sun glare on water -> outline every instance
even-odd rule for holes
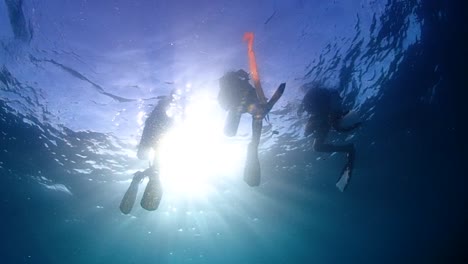
[[[210,97],[206,94],[200,94],[192,97],[191,101],[187,103],[183,117],[177,120],[172,128],[161,140],[159,148],[156,152],[161,181],[163,185],[165,195],[174,195],[192,198],[204,198],[216,191],[216,184],[231,180],[240,180],[245,157],[247,140],[228,138],[223,135],[223,130],[225,114],[219,107],[215,99]]]

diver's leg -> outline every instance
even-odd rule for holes
[[[347,153],[348,160],[341,172],[340,177],[337,182],[336,185],[339,190],[343,192],[346,188],[348,184],[352,174],[354,166],[355,149],[353,144],[340,145],[324,144],[326,138],[322,137],[318,138],[314,141],[314,150],[318,152],[329,152],[327,153],[336,152],[343,152]]]
[[[334,152],[342,152],[347,153],[348,163],[347,161],[347,166],[352,168],[354,163],[355,153],[355,149],[354,144],[350,143],[351,144],[340,145],[326,144],[324,138],[316,138],[313,145],[314,151],[319,152],[333,153]]]
[[[149,158],[151,150],[155,140],[156,135],[155,134],[155,127],[148,119],[145,123],[145,126],[138,146],[137,155],[138,159],[143,160],[145,160]]]
[[[313,147],[314,151],[319,152],[324,152],[328,153],[337,152],[343,152],[350,153],[354,148],[353,144],[340,145],[336,145],[330,144],[325,143],[327,137],[330,131],[331,127],[330,125],[326,123],[321,123],[320,126],[315,129],[313,129],[312,125],[307,124],[309,125],[306,127],[306,134],[310,133],[314,132],[315,139],[313,143]]]
[[[252,121],[252,139],[251,144],[254,144],[256,148],[258,148],[258,144],[259,146],[261,136],[262,128],[263,123],[262,122],[263,118],[258,117],[254,117]]]
[[[335,122],[337,123],[334,123],[333,127],[337,132],[344,133],[350,132],[358,128],[362,125],[362,122],[358,122],[352,125],[344,127],[340,126],[339,122]]]
[[[314,151],[319,152],[325,152],[329,153],[336,152],[343,152],[350,153],[354,151],[354,145],[352,144],[338,145],[328,144],[324,143],[323,139],[316,138],[314,141],[314,146],[313,144]]]
[[[335,152],[343,152],[347,154],[348,160],[344,168],[352,170],[354,166],[355,153],[355,149],[354,144],[336,145],[324,143],[328,134],[330,130],[330,126],[325,126],[317,130],[317,135],[314,141],[313,145],[314,151],[330,153]]]
[[[314,151],[330,153],[335,152],[343,152],[347,153],[348,160],[342,171],[341,175],[339,179],[336,184],[340,191],[344,191],[348,184],[350,178],[352,174],[353,166],[354,168],[355,149],[353,144],[337,145],[329,144],[325,143],[328,134],[330,130],[330,125],[323,125],[316,130],[316,137],[313,144]]]
[[[248,146],[247,159],[244,172],[244,181],[250,186],[258,186],[260,183],[261,173],[260,169],[260,165],[258,157],[258,148],[260,141],[262,126],[262,118],[260,118],[253,116],[252,123],[252,139]]]

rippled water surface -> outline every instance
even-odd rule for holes
[[[467,228],[465,179],[462,167],[466,149],[462,143],[464,112],[461,102],[466,88],[467,31],[463,3],[429,0],[322,1],[111,1],[5,0],[0,2],[0,194],[2,244],[0,258],[2,263],[409,263],[466,263]],[[245,32],[255,33],[254,46],[261,82],[267,97],[271,96],[280,83],[286,82],[286,91],[264,123],[260,153],[262,184],[254,188],[247,186],[242,179],[247,144],[250,138],[250,120],[242,119],[237,137],[223,137],[223,125],[226,114],[216,101],[219,79],[227,70],[248,69],[247,44],[242,40]],[[364,125],[350,135],[330,133],[332,143],[355,142],[357,151],[356,168],[349,186],[343,194],[334,186],[345,159],[341,154],[321,154],[312,151],[312,139],[303,135],[307,117],[296,114],[307,87],[318,81],[338,89],[344,99],[345,108],[353,110]],[[117,209],[135,171],[146,169],[148,162],[136,159],[136,150],[146,118],[161,97],[172,91],[182,94],[185,107],[172,129],[165,138],[159,161],[164,194],[158,211],[149,212],[136,205],[130,215],[124,215]]]

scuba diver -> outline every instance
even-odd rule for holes
[[[347,162],[344,167],[340,178],[335,185],[343,192],[347,185],[354,169],[355,149],[354,144],[337,145],[329,144],[325,142],[329,133],[332,128],[338,132],[350,132],[358,127],[363,123],[359,122],[349,126],[342,126],[343,118],[348,115],[350,111],[344,111],[342,108],[342,99],[338,91],[334,89],[330,89],[319,83],[313,83],[308,90],[301,103],[298,110],[298,115],[301,115],[305,111],[310,115],[305,128],[305,136],[313,135],[314,139],[313,146],[314,151],[330,153],[335,152],[343,152],[347,154]]]
[[[164,133],[171,127],[173,120],[167,113],[174,99],[174,91],[168,96],[160,96],[157,104],[146,120],[141,139],[138,148],[137,157],[142,160],[149,159],[151,150],[156,151],[159,141]],[[152,211],[157,209],[161,200],[163,192],[160,181],[158,171],[156,165],[157,161],[157,157],[154,157],[153,162],[148,169],[134,173],[133,179],[120,204],[120,209],[122,213],[127,214],[131,211],[135,202],[138,191],[138,187],[144,178],[148,177],[149,180],[144,192],[141,202],[141,207],[149,211]]]
[[[252,139],[248,146],[247,159],[244,171],[244,181],[251,186],[258,186],[260,183],[261,172],[260,171],[260,164],[258,158],[258,148],[260,141],[263,120],[282,95],[287,84],[283,83],[279,86],[270,100],[264,103],[260,100],[259,91],[250,84],[249,74],[242,69],[237,71],[231,71],[224,74],[220,79],[220,90],[218,96],[218,102],[228,113],[225,124],[224,130],[224,134],[230,137],[236,135],[242,114],[249,113],[252,117]]]

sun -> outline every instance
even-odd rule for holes
[[[192,198],[205,198],[216,191],[216,185],[220,182],[240,179],[246,152],[247,139],[231,138],[225,137],[223,133],[225,114],[218,105],[216,99],[207,93],[199,93],[192,96],[191,100],[187,103],[182,117],[176,119],[174,126],[163,137],[156,152],[159,171],[165,194],[170,194]]]

